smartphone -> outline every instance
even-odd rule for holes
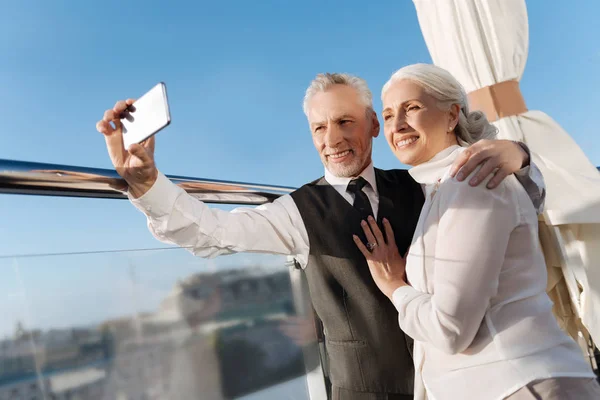
[[[133,143],[139,143],[149,138],[170,124],[171,119],[166,90],[166,85],[161,81],[131,105],[124,113],[121,119],[123,130],[123,137],[124,145],[126,149]]]

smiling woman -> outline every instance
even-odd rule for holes
[[[451,166],[472,142],[495,133],[495,129],[480,112],[470,113],[460,83],[446,71],[434,65],[416,64],[400,69],[383,89],[385,136],[395,155],[403,162],[414,166],[408,171],[412,178],[422,185],[425,201],[407,254],[396,246],[393,226],[384,219],[385,236],[372,217],[362,223],[366,245],[354,234],[354,241],[366,260],[373,279],[381,292],[389,298],[397,310],[399,325],[404,333],[414,339],[415,399],[429,398],[444,399],[522,399],[521,395],[541,391],[539,399],[550,400],[571,398],[586,399],[598,398],[600,389],[576,342],[561,330],[552,312],[552,303],[546,293],[547,274],[538,236],[538,216],[532,200],[515,176],[508,177],[491,191],[481,186],[472,187],[450,176]],[[530,337],[530,332],[537,332],[534,342]]]
[[[447,79],[442,79],[437,75],[431,74],[431,65],[417,64],[398,70],[383,87],[382,92],[384,128],[386,138],[391,149],[403,164],[414,165],[427,161],[451,144],[470,145],[482,139],[490,139],[496,137],[496,128],[487,121],[482,112],[470,112],[466,93],[460,84],[445,70],[439,68],[439,75]]]

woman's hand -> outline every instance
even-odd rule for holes
[[[386,237],[385,239],[374,218],[370,216],[368,222],[362,221],[361,224],[366,236],[368,242],[366,246],[361,241],[358,236],[352,235],[355,243],[366,259],[372,276],[379,289],[391,300],[394,292],[397,288],[407,285],[405,275],[405,259],[400,255],[396,245],[392,228],[388,220],[384,218],[383,223]]]

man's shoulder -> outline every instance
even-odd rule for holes
[[[326,179],[325,181],[324,176],[304,184],[295,190],[290,194],[291,198],[296,202],[302,198],[311,197],[316,196],[317,192],[321,192],[323,187],[328,185]]]
[[[314,180],[304,184],[300,187],[295,190],[294,192],[308,188],[314,187],[317,186],[326,185],[328,184],[324,176],[322,176]]]
[[[322,204],[327,198],[331,199],[336,192],[333,186],[328,183],[324,177],[321,177],[305,184],[290,193],[290,197],[299,209],[299,210],[306,209],[306,207],[312,208],[318,204]]]

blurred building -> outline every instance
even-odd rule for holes
[[[196,274],[176,283],[155,311],[106,321],[95,327],[42,331],[28,331],[18,323],[13,337],[0,342],[0,400],[11,399],[155,399],[174,398],[175,391],[202,392],[206,399],[233,398],[303,374],[302,351],[279,331],[278,322],[294,312],[289,274],[286,269],[273,270],[254,267],[241,270],[226,270],[210,274]]]

